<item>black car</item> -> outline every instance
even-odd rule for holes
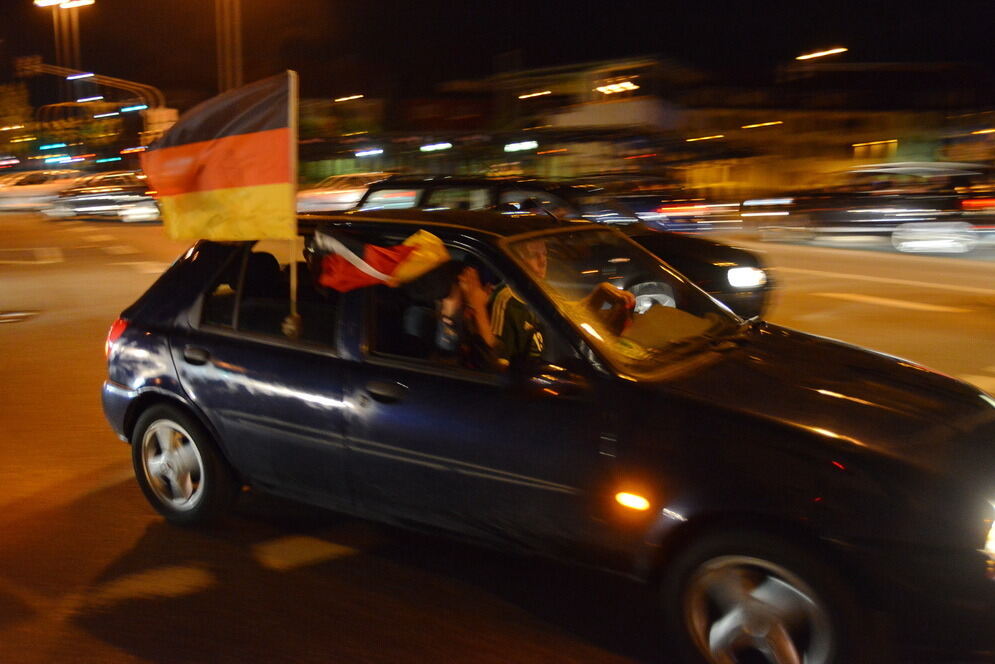
[[[576,177],[572,182],[585,187],[595,186],[601,189],[646,225],[653,229],[685,233],[697,233],[719,230],[738,230],[741,226],[738,201],[721,201],[708,199],[666,175],[623,173],[603,173]]]
[[[71,187],[61,192],[43,212],[53,218],[109,218],[127,222],[155,221],[160,219],[160,213],[154,196],[156,192],[149,186],[143,173],[132,171],[113,171],[91,175],[80,180]]]
[[[596,566],[643,579],[661,594],[667,640],[682,642],[687,661],[832,663],[883,662],[884,628],[893,627],[901,638],[961,649],[991,647],[995,581],[995,398],[917,364],[760,321],[743,321],[613,227],[487,213],[355,212],[318,220],[318,233],[387,249],[424,230],[440,239],[457,265],[502,292],[506,286],[542,332],[541,352],[502,366],[465,364],[461,356],[442,353],[436,330],[446,319],[415,283],[371,286],[340,293],[324,289],[303,254],[289,256],[288,242],[197,243],[114,323],[107,338],[108,372],[102,395],[106,419],[130,448],[139,485],[154,508],[175,524],[195,524],[223,514],[243,485],[397,525],[446,531],[469,539]],[[290,269],[299,273],[298,323],[288,326],[288,282]],[[593,294],[635,294],[636,306],[625,312],[629,297],[595,298]],[[542,247],[542,269],[532,260]]]
[[[830,175],[825,186],[743,201],[741,211],[744,227],[758,231],[767,240],[802,240],[858,237],[889,240],[895,249],[905,252],[962,253],[970,251],[995,228],[995,206],[990,195],[979,191],[990,178],[990,168],[983,165],[949,162],[897,162],[857,166],[847,171]]]
[[[713,296],[744,317],[763,315],[773,286],[772,276],[755,253],[715,241],[698,237],[660,232],[661,228],[642,223],[638,214],[611,195],[600,184],[574,185],[522,178],[479,178],[444,176],[398,176],[372,185],[356,207],[360,210],[389,210],[417,208],[427,210],[497,210],[512,214],[524,211],[536,211],[547,214],[565,223],[588,221],[617,226],[701,286]]]

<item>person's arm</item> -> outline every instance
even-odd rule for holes
[[[488,294],[481,284],[477,271],[473,267],[468,267],[461,272],[458,278],[460,289],[463,294],[466,312],[473,321],[475,325],[477,333],[488,347],[493,348],[497,347],[498,340],[493,331],[488,306]]]

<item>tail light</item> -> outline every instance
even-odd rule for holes
[[[995,198],[970,198],[961,200],[961,205],[962,209],[971,211],[978,210],[984,210],[992,208],[995,208]]]
[[[110,328],[105,343],[105,357],[108,358],[112,348],[115,343],[121,336],[127,328],[129,321],[123,318],[117,318]]]
[[[666,204],[656,208],[655,212],[659,214],[702,214],[707,213],[709,206],[705,205],[671,204]]]

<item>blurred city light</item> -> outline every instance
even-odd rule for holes
[[[9,143],[17,143],[33,141],[37,140],[37,137],[33,136],[22,136],[24,137],[19,137],[15,139],[11,139]]]
[[[67,147],[67,143],[54,143],[42,145],[37,148],[40,150],[47,150]]]
[[[121,113],[114,111],[116,112],[110,112],[98,114],[93,115],[92,117],[96,119],[115,116],[119,116],[120,114]]]
[[[97,159],[96,158],[95,163],[104,163],[120,161],[122,160],[122,157],[111,157],[109,158],[105,158]]]
[[[688,142],[693,142],[697,141],[717,139],[726,137],[722,134],[718,134],[716,135],[711,135],[693,138],[685,139],[687,143]]]
[[[977,135],[995,133],[995,128],[991,128],[987,129],[973,131],[970,133],[973,135]]]
[[[332,101],[337,102],[335,103],[360,99],[364,98],[364,95],[360,94],[355,95],[337,98]]]
[[[66,0],[34,0],[34,5],[40,7],[48,7],[61,4]]]
[[[544,91],[531,93],[527,94],[519,95],[517,99],[527,99],[552,94],[550,90],[546,90]]]
[[[453,147],[452,143],[446,142],[442,142],[438,143],[430,144],[420,146],[420,151],[425,152],[429,152],[436,151],[445,150],[449,149]]]
[[[25,125],[10,125],[8,126],[0,127],[0,131],[8,131],[12,130],[23,129]]]
[[[122,112],[128,112],[144,110],[148,109],[148,106],[144,104],[135,105],[131,106],[123,107],[119,110]]]
[[[595,90],[604,94],[611,94],[635,90],[641,87],[629,81],[625,81],[617,83],[596,87]]]
[[[103,100],[105,98],[101,95],[92,96],[81,98],[76,99],[77,103],[84,103]]]
[[[539,148],[537,141],[523,141],[521,142],[509,143],[504,146],[504,152],[510,152],[527,150]]]
[[[852,147],[858,147],[878,145],[891,144],[897,144],[899,140],[895,139],[888,139],[882,140],[868,142],[856,143],[852,144]]]
[[[86,78],[94,77],[96,75],[91,72],[85,72],[87,73],[82,73],[70,75],[66,76],[66,80],[76,80]]]
[[[783,121],[772,121],[768,122],[745,125],[741,126],[742,129],[748,129],[779,125],[783,124]]]
[[[127,154],[141,152],[146,150],[148,148],[145,146],[135,146],[137,147],[126,148],[121,150],[119,154]]]
[[[828,50],[815,52],[798,56],[794,59],[799,60],[806,60],[816,58],[847,52],[849,50],[844,47],[836,47]]]
[[[95,2],[95,0],[68,0],[60,3],[60,9],[70,9],[85,6],[93,5]]]
[[[355,152],[355,157],[361,157],[374,156],[383,154],[383,149],[377,148],[372,148]]]
[[[8,158],[0,159],[0,167],[6,167],[13,166],[21,162],[20,160],[13,157]]]

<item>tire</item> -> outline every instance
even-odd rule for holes
[[[219,519],[230,509],[239,488],[232,473],[210,436],[201,424],[181,409],[168,405],[156,405],[144,412],[137,421],[131,440],[133,465],[138,483],[150,504],[170,522],[180,525],[199,525]],[[169,452],[163,453],[168,444]]]
[[[736,662],[803,662],[807,664],[884,664],[891,661],[888,646],[873,642],[870,616],[858,603],[843,577],[815,553],[784,538],[759,532],[737,531],[717,533],[698,540],[682,551],[668,565],[661,589],[668,639],[675,642],[683,661],[711,664],[732,664]]]

